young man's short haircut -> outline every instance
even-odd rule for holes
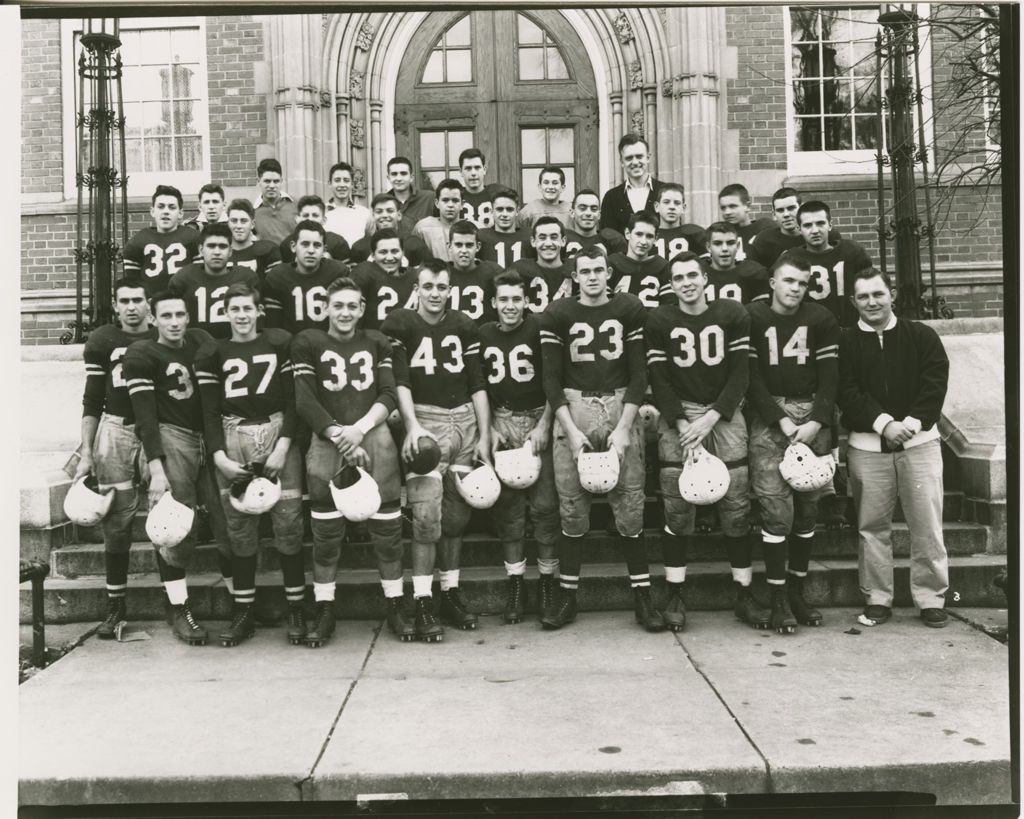
[[[669,260],[669,270],[677,263],[680,263],[692,261],[699,261],[699,258],[695,252],[688,250],[678,253]]]
[[[400,234],[394,228],[383,228],[371,235],[369,242],[372,254],[374,253],[381,242],[390,239],[398,239],[401,248],[402,242]]]
[[[682,184],[673,182],[661,183],[657,199],[660,201],[662,195],[666,192],[674,192],[679,193],[685,203],[686,199],[685,188]]]
[[[719,193],[718,200],[728,196],[737,196],[744,205],[750,205],[751,199],[749,192],[745,186],[741,184],[736,183],[725,186]]]
[[[344,171],[353,174],[353,167],[348,162],[340,161],[335,163],[330,167],[328,175],[328,181],[332,178],[337,171]]]
[[[608,259],[608,255],[602,246],[594,244],[588,247],[582,248],[573,256],[574,262],[574,269],[578,270],[578,260],[582,258],[593,259],[603,259],[607,265]]]
[[[659,225],[660,221],[657,215],[648,210],[641,210],[630,215],[627,225],[627,231],[632,231],[638,223],[645,223],[650,225],[656,229]]]
[[[296,211],[301,212],[305,207],[314,206],[318,207],[322,213],[326,213],[326,207],[322,198],[317,195],[305,195],[300,198],[296,204]]]
[[[779,269],[785,266],[792,267],[802,272],[811,274],[811,264],[809,260],[783,253],[773,264],[769,270],[772,277]]]
[[[538,176],[538,181],[541,182],[545,174],[558,174],[561,183],[564,187],[566,180],[564,171],[561,167],[550,165],[552,166],[546,166],[542,168]]]
[[[640,144],[644,146],[645,150],[649,152],[649,145],[645,138],[636,133],[626,133],[619,141],[617,150],[620,156],[625,148]]]
[[[221,222],[211,222],[204,225],[199,234],[199,242],[200,246],[204,245],[206,241],[209,237],[218,237],[226,239],[230,245],[232,238],[232,234],[230,228],[227,223]]]
[[[228,287],[224,297],[224,305],[225,309],[229,306],[232,298],[251,298],[255,306],[260,307],[262,300],[259,290],[248,283],[242,282],[236,282]]]
[[[244,212],[248,215],[250,219],[254,219],[255,215],[254,209],[251,203],[248,199],[238,198],[231,201],[227,207],[226,211],[229,215],[231,211],[239,210]]]
[[[825,212],[827,220],[831,220],[831,211],[828,205],[821,201],[813,200],[801,204],[797,212],[798,225],[801,218],[804,213],[812,213]]]
[[[179,209],[183,207],[183,197],[179,189],[173,186],[165,185],[158,185],[155,190],[151,198],[151,204],[155,205],[157,198],[161,196],[171,196],[177,199]]]
[[[125,277],[113,281],[111,290],[113,298],[116,302],[117,296],[118,289],[138,289],[145,290],[145,286],[141,279],[136,279]]]
[[[270,172],[283,176],[282,166],[278,160],[274,158],[267,158],[259,162],[257,169],[257,179],[261,178],[265,173]]]
[[[424,271],[437,275],[449,272],[447,265],[443,260],[430,258],[422,261],[419,265],[417,271],[417,282],[418,284],[420,274]]]
[[[465,161],[468,159],[479,158],[482,164],[486,165],[486,157],[480,149],[474,147],[463,150],[460,154],[458,160],[458,165],[460,169]]]
[[[739,238],[739,232],[735,225],[722,221],[711,223],[706,232],[709,239],[713,233],[724,233],[731,234]]]
[[[478,236],[478,227],[472,222],[468,220],[460,220],[454,222],[449,232],[449,243],[456,234],[461,235],[471,235],[476,239]]]
[[[386,168],[388,172],[395,165],[402,164],[408,166],[411,174],[413,166],[412,162],[409,158],[402,156],[395,156],[388,160],[386,164]]]
[[[211,182],[203,185],[198,192],[197,197],[200,201],[204,194],[211,193],[219,195],[222,201],[225,199],[225,195],[223,187],[216,183]]]
[[[881,277],[887,289],[892,290],[893,286],[891,277],[887,271],[883,271],[873,267],[868,267],[854,272],[851,284],[851,295],[855,288],[856,282],[860,280],[867,280],[876,277]]]
[[[506,270],[497,275],[492,281],[495,294],[499,286],[508,286],[521,287],[525,295],[526,284],[521,275],[516,270]]]
[[[371,201],[371,210],[376,209],[379,205],[391,202],[395,204],[396,208],[401,209],[401,204],[395,196],[389,193],[377,193]]]
[[[187,303],[182,295],[173,293],[166,289],[156,293],[150,297],[149,302],[151,311],[154,317],[157,315],[158,305],[162,302],[170,300],[179,300],[186,304],[186,312],[187,310]]]
[[[801,201],[799,192],[795,188],[789,187],[783,187],[773,192],[771,199],[773,206],[776,201],[792,197],[797,198],[798,203]]]
[[[323,241],[326,242],[326,230],[322,224],[312,220],[307,219],[299,222],[294,229],[292,236],[292,240],[297,242],[301,231],[312,231],[318,233]]]
[[[576,193],[572,201],[572,206],[574,207],[580,197],[586,195],[591,195],[595,197],[600,201],[601,198],[597,191],[589,188],[584,188]]]
[[[560,232],[564,237],[564,227],[559,219],[553,216],[546,215],[540,217],[534,222],[531,233],[531,237],[536,237],[538,230],[542,227],[549,225],[553,225],[558,226]]]
[[[328,300],[336,292],[347,290],[353,290],[359,293],[362,300],[364,295],[361,289],[353,279],[347,276],[341,276],[332,281],[327,288],[326,293]]]
[[[465,189],[461,182],[455,179],[447,178],[439,182],[435,190],[435,197],[440,198],[442,190],[457,190],[460,192],[460,196],[464,194]]]
[[[516,206],[518,207],[520,200],[518,192],[515,191],[509,188],[501,187],[495,189],[490,200],[492,204],[499,198],[505,198],[510,199],[515,202]]]

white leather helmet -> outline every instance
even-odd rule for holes
[[[618,456],[614,449],[610,448],[604,452],[582,451],[577,459],[577,467],[581,485],[584,489],[592,494],[604,494],[612,490],[618,483],[620,466]]]
[[[193,509],[175,500],[170,491],[164,493],[156,504],[150,510],[147,516],[145,527],[147,535],[155,547],[172,547],[178,545],[191,531],[195,514]]]
[[[679,491],[683,499],[692,504],[699,505],[709,505],[715,503],[725,495],[731,482],[728,469],[723,461],[710,453],[702,446],[698,445],[694,450],[691,457],[684,463],[679,479]]]
[[[805,443],[793,443],[788,446],[779,467],[780,474],[795,491],[813,491],[827,486],[835,473],[836,463],[831,453],[818,457]]]
[[[229,500],[233,508],[239,512],[251,515],[261,515],[271,510],[281,497],[281,485],[279,479],[272,480],[261,475],[232,485],[229,495]]]
[[[69,520],[78,525],[89,526],[97,524],[107,515],[114,498],[114,493],[112,489],[100,494],[98,487],[95,477],[91,474],[87,474],[78,479],[69,488],[64,500],[63,509]]]
[[[361,467],[349,464],[344,466],[330,482],[331,493],[336,508],[346,520],[354,522],[365,521],[378,512],[382,501],[377,483],[370,474]]]
[[[498,499],[501,489],[501,485],[494,469],[489,464],[483,463],[461,478],[456,473],[455,478],[458,491],[470,506],[477,509],[487,509],[493,506]]]
[[[533,485],[539,479],[541,468],[541,458],[533,452],[532,442],[528,439],[522,448],[506,450],[495,453],[494,460],[494,469],[502,483],[514,489],[524,489]]]
[[[660,415],[660,411],[653,404],[645,403],[639,406],[638,414],[642,422],[644,430],[648,434],[657,432]]]

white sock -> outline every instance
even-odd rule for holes
[[[432,583],[433,579],[431,575],[414,576],[412,577],[413,583],[414,597],[428,597],[432,596]]]
[[[666,582],[680,584],[685,582],[686,567],[671,567],[665,566],[666,576]]]
[[[557,558],[551,559],[538,558],[537,562],[539,573],[542,575],[555,575],[558,573],[559,565],[559,561]]]
[[[459,587],[459,578],[460,570],[456,569],[457,570],[439,571],[440,581],[440,587],[441,591],[448,591],[448,590]]]
[[[225,586],[229,593],[229,594],[234,595],[234,591],[233,577],[222,577]]]
[[[313,586],[314,590],[314,597],[316,602],[331,602],[335,600],[336,583],[324,583],[314,582]]]
[[[504,564],[506,571],[509,576],[522,576],[525,574],[526,566],[526,560],[524,559],[516,563],[510,563],[505,560]]]
[[[165,581],[164,584],[169,601],[172,605],[183,605],[187,600],[188,593],[187,586],[187,580],[184,578],[176,580]]]
[[[381,579],[381,583],[385,597],[388,598],[392,598],[401,597],[403,593],[403,580],[400,578],[391,580]]]
[[[740,568],[733,567],[732,572],[733,580],[744,586],[751,586],[753,571],[752,567]]]

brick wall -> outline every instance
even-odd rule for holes
[[[24,20],[22,25],[22,191],[25,195],[60,191],[63,183],[61,68],[60,61],[60,22],[56,20]]]

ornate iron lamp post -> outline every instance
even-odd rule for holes
[[[118,18],[85,18],[80,39],[82,48],[78,63],[79,88],[76,124],[78,141],[76,180],[77,191],[76,262],[76,317],[68,332],[61,337],[61,343],[83,342],[90,329],[110,322],[112,315],[112,285],[114,269],[128,229],[127,187],[123,105],[121,89],[122,65],[118,49],[121,45]]]

